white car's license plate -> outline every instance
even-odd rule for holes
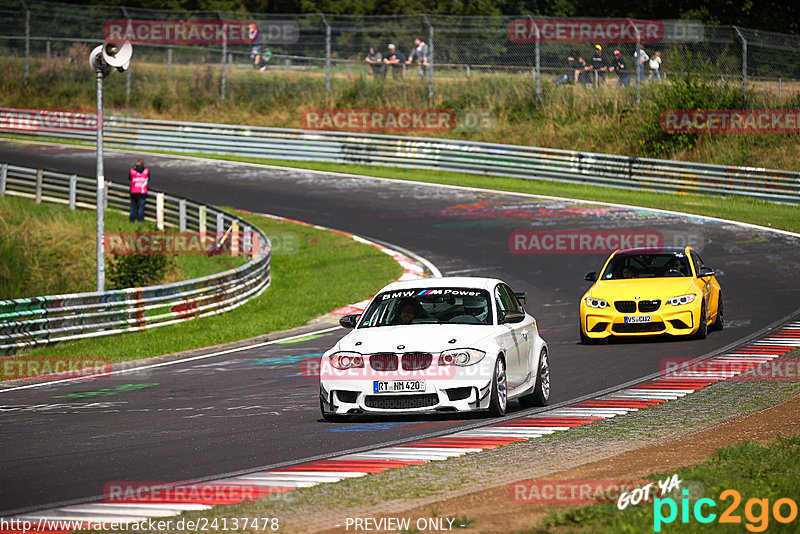
[[[624,316],[624,323],[627,324],[648,323],[652,322],[652,315],[643,315],[641,316]]]
[[[373,387],[374,393],[409,392],[425,392],[425,380],[406,380],[404,381],[373,381]]]

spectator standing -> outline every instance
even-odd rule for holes
[[[374,47],[370,47],[368,56],[366,56],[365,61],[368,65],[368,72],[374,76],[377,76],[381,74],[384,68],[383,57],[381,53],[376,51]]]
[[[383,60],[386,69],[391,68],[395,79],[398,75],[398,72],[402,70],[402,64],[404,61],[404,57],[401,52],[396,49],[395,45],[390,43],[387,48],[388,48],[387,53]],[[385,76],[385,69],[384,73]]]
[[[416,38],[414,42],[415,46],[405,64],[410,64],[415,61],[420,64],[419,69],[419,74],[421,79],[424,79],[429,72],[430,64],[429,49],[428,45],[421,40],[421,38]]]
[[[567,60],[564,73],[560,76],[554,79],[555,85],[560,85],[570,83],[574,76],[574,73],[577,68],[577,64],[573,56],[569,56]]]
[[[648,76],[648,82],[655,76],[660,83],[661,81],[660,67],[661,65],[661,52],[656,50],[654,57],[650,58],[649,62],[650,72]]]
[[[622,57],[620,50],[613,50],[614,58],[611,66],[608,70],[616,72],[618,78],[617,87],[628,87],[630,84],[630,74]]]
[[[598,44],[595,47],[595,52],[591,59],[592,61],[591,66],[593,71],[597,73],[596,78],[598,85],[605,81],[605,74],[608,70],[608,64],[606,59],[602,52],[602,46]]]
[[[149,179],[149,169],[145,167],[143,159],[139,159],[129,172],[130,190],[130,222],[139,221],[144,221],[144,211]]]
[[[636,75],[641,83],[644,81],[644,70],[646,62],[649,61],[649,57],[643,48],[639,47],[638,51],[634,53],[634,57],[636,62]]]

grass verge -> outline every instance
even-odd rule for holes
[[[800,460],[800,434],[787,438],[778,438],[764,446],[745,441],[716,451],[707,461],[677,471],[678,477],[685,483],[691,480],[693,489],[703,491],[685,496],[679,494],[656,501],[628,507],[621,512],[615,503],[597,504],[553,513],[539,526],[527,531],[531,533],[561,531],[601,533],[640,532],[743,532],[745,527],[750,532],[770,531],[797,532],[797,489],[800,485],[800,471],[795,468]],[[784,500],[779,512],[783,518],[793,517],[789,524],[778,521],[773,507],[780,499]],[[647,478],[651,480],[663,480],[674,473],[660,473]],[[733,522],[722,523],[722,513],[729,510]],[[710,521],[700,522],[695,514],[698,510],[706,517],[712,517]],[[708,500],[698,509],[696,502],[702,498]],[[794,505],[789,505],[786,499],[791,499]]]
[[[402,268],[387,255],[373,247],[358,243],[340,234],[224,208],[260,228],[270,236],[278,236],[283,250],[276,250],[272,258],[272,285],[261,295],[226,313],[181,323],[123,335],[75,341],[35,349],[26,354],[46,356],[90,356],[107,358],[114,362],[150,357],[230,342],[302,325],[314,318],[344,305],[369,297],[384,284],[397,279],[402,273]],[[323,292],[318,291],[321,286],[327,289]]]
[[[64,205],[48,203],[36,204],[29,198],[2,196],[0,200],[0,300],[46,295],[95,291],[95,238],[96,215],[92,210],[71,210]],[[243,257],[219,256],[183,256],[170,256],[159,278],[149,283],[154,284],[167,283],[210,275],[242,265],[246,261]],[[153,223],[138,224],[129,222],[127,216],[117,211],[106,210],[106,232],[139,232],[156,230]],[[109,269],[115,260],[107,255],[106,261]],[[113,289],[113,282],[109,276],[107,287]]]

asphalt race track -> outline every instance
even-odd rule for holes
[[[391,181],[160,156],[145,157],[151,172],[151,187],[214,204],[279,215],[336,228],[409,249],[431,260],[446,275],[494,276],[529,294],[528,310],[537,318],[542,335],[550,344],[554,403],[569,400],[655,373],[664,358],[692,357],[718,350],[800,309],[800,240],[735,225],[645,211]],[[104,484],[114,481],[184,481],[261,468],[370,445],[411,438],[482,421],[478,416],[364,419],[345,424],[323,423],[318,410],[318,382],[301,375],[305,364],[331,346],[344,331],[338,330],[314,339],[278,343],[142,371],[115,375],[103,381],[62,384],[0,392],[0,431],[3,453],[0,457],[0,514],[102,495]],[[585,272],[600,269],[607,253],[581,254],[512,253],[509,237],[513,231],[565,232],[629,231],[661,236],[664,245],[691,243],[717,272],[724,291],[726,328],[702,341],[649,341],[583,346],[578,343],[578,300],[589,283],[582,281]],[[33,147],[2,141],[0,145],[0,161],[93,176],[95,171],[94,151],[75,148]],[[106,178],[122,182],[137,156],[108,150],[105,163]],[[273,283],[280,284],[281,273],[274,273]],[[509,410],[521,411],[514,402]]]

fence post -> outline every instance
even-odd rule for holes
[[[217,13],[220,19],[223,23],[222,55],[221,58],[221,81],[220,98],[221,102],[224,102],[226,97],[226,74],[227,52],[227,24],[222,13],[218,11]]]
[[[470,70],[470,66],[468,63],[466,66],[466,76],[467,80],[470,80],[470,76],[471,74]]]
[[[172,46],[169,46],[167,50],[167,60],[168,72],[172,72],[173,54],[173,50]]]
[[[429,30],[429,64],[428,69],[429,83],[428,94],[430,103],[432,104],[432,100],[434,93],[434,28],[426,14],[422,14]]]
[[[225,230],[224,225],[224,217],[221,212],[217,212],[216,217],[216,234],[217,232],[216,240],[219,240],[224,233]]]
[[[242,254],[247,255],[251,253],[252,239],[252,228],[246,225],[242,227]]]
[[[25,0],[21,0],[23,7],[25,10],[25,62],[24,82],[27,87],[30,74],[30,8],[28,4]]]
[[[186,219],[186,199],[181,198],[179,201],[179,232],[185,232],[187,228]]]
[[[285,61],[285,73],[288,74],[289,74],[290,70],[290,60],[288,57]]]
[[[636,108],[640,110],[641,100],[641,79],[643,76],[644,65],[640,62],[641,44],[641,36],[639,30],[630,18],[628,21],[634,30],[636,35],[636,51],[634,61],[635,59],[635,73],[634,71],[636,86]]]
[[[72,174],[69,179],[69,205],[70,209],[75,210],[76,208],[77,179],[77,174]]]
[[[35,192],[35,204],[41,204],[42,193],[43,169],[36,169]]]
[[[326,95],[329,100],[331,97],[331,27],[323,13],[319,13],[326,28]]]
[[[0,165],[0,197],[5,195],[7,180],[7,176],[8,164],[4,163]]]
[[[251,258],[253,259],[257,259],[259,251],[259,234],[257,233],[253,233],[252,237],[251,254]]]
[[[159,191],[156,195],[156,215],[157,229],[163,231],[164,229],[164,193]]]
[[[239,229],[238,222],[234,220],[232,224],[231,231],[231,256],[239,256]]]
[[[539,101],[541,97],[540,76],[541,76],[540,53],[540,29],[531,15],[528,16],[535,30],[536,41],[535,42],[535,69],[533,74],[535,79],[536,87],[536,93],[537,101]]]
[[[46,41],[46,59],[49,61],[51,58],[51,41],[49,37]]]
[[[346,66],[347,72],[347,80],[350,81],[351,77],[351,64],[348,62]]]
[[[742,69],[743,91],[743,98],[744,106],[747,107],[747,41],[737,25],[733,27],[735,31],[742,42]]]
[[[205,205],[200,205],[198,211],[198,229],[200,236],[200,241],[205,248],[205,244],[207,232],[207,209]]]

